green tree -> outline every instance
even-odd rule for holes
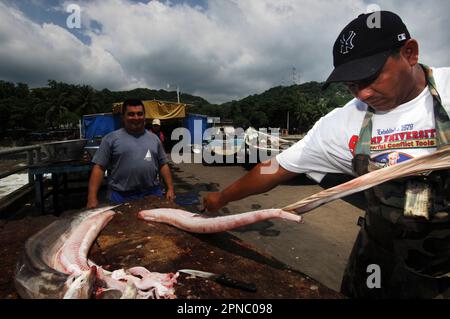
[[[76,113],[81,115],[86,114],[93,114],[99,112],[101,105],[98,96],[93,88],[85,85],[78,89],[78,98],[77,103],[78,107],[76,109]]]

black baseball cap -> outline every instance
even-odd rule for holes
[[[399,16],[392,12],[386,11],[377,11],[372,13],[362,14],[348,24],[340,33],[334,44],[333,49],[334,69],[326,81],[322,89],[326,89],[331,82],[347,82],[363,80],[372,77],[380,71],[394,48],[399,48],[410,38],[410,34],[407,28]]]

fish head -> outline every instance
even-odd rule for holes
[[[126,286],[121,290],[122,289],[112,288],[100,288],[96,291],[95,296],[96,299],[136,299],[138,294],[138,290],[134,283],[132,281],[128,281]]]
[[[126,286],[120,298],[123,299],[136,299],[136,298],[138,294],[138,290],[134,283],[132,281],[128,281]]]
[[[91,266],[89,270],[83,271],[80,275],[76,276],[70,276],[66,282],[67,290],[64,295],[63,299],[90,299],[95,283],[97,270],[95,266]]]

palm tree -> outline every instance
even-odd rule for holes
[[[45,93],[45,100],[42,102],[46,104],[48,108],[45,114],[45,120],[46,124],[53,128],[58,127],[62,124],[67,124],[67,119],[69,118],[73,119],[73,116],[68,116],[68,114],[73,112],[77,103],[77,92],[78,86],[71,85],[61,82],[57,82],[53,80],[48,80],[49,88]]]
[[[99,112],[100,108],[100,102],[96,92],[92,87],[85,85],[80,88],[79,93],[79,103],[77,108],[76,111],[79,115],[91,114]]]
[[[64,119],[65,119],[68,112],[69,112],[68,108],[60,104],[54,104],[47,110],[45,115],[46,123],[50,125],[51,128],[56,128],[60,126],[60,124],[63,124]]]

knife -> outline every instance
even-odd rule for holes
[[[178,272],[185,273],[196,277],[200,277],[210,279],[222,285],[247,291],[252,292],[256,292],[256,288],[255,284],[251,283],[243,282],[229,277],[225,274],[220,274],[222,275],[197,270],[187,269],[178,270]]]

